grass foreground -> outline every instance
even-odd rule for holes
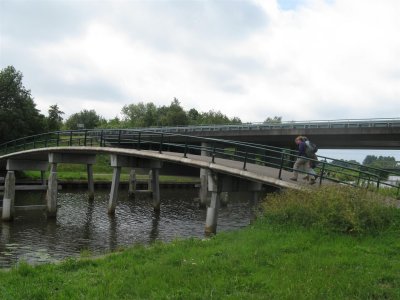
[[[264,205],[265,211],[249,227],[233,232],[220,233],[209,239],[176,240],[170,243],[156,243],[149,246],[140,245],[99,258],[83,257],[79,259],[69,259],[58,264],[31,266],[23,262],[11,270],[0,272],[0,299],[400,299],[400,210],[386,203],[370,209],[373,202],[370,195],[353,189],[334,190],[331,186],[314,193],[287,192],[268,197]],[[304,207],[300,212],[293,212],[295,207]],[[314,200],[311,214],[309,202]]]

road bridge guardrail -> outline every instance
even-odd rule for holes
[[[271,167],[277,170],[276,177],[281,179],[282,170],[293,171],[293,163],[298,157],[296,152],[289,149],[227,140],[197,137],[167,132],[160,132],[152,130],[122,129],[94,129],[87,130],[56,131],[22,138],[1,144],[0,149],[0,160],[5,159],[15,152],[32,149],[62,146],[89,146],[133,148],[140,150],[145,150],[178,152],[185,156],[190,153],[195,154],[205,153],[210,156],[211,162],[216,162],[216,158],[225,158],[242,162],[242,168],[246,170],[246,165],[250,163]],[[318,181],[320,185],[324,180],[354,186],[378,190],[383,187],[396,189],[396,196],[400,196],[400,182],[396,184],[389,183],[385,181],[390,174],[400,176],[400,171],[389,171],[360,165],[323,156],[317,156],[317,159],[309,159],[317,164]]]
[[[160,126],[143,128],[139,129],[144,131],[152,130],[156,131],[181,133],[190,132],[224,131],[231,131],[235,130],[239,131],[246,130],[259,130],[282,129],[331,129],[354,128],[381,128],[400,127],[400,118],[383,118],[379,119],[349,119],[327,120],[292,121],[276,122],[261,122],[249,123],[233,124],[211,125],[199,125],[177,126]]]

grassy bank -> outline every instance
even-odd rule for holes
[[[150,246],[138,246],[97,259],[88,258],[71,259],[59,264],[33,267],[23,263],[8,272],[0,272],[0,299],[267,299],[271,298],[280,299],[335,299],[352,298],[400,299],[400,217],[399,210],[384,204],[369,194],[349,189],[336,190],[331,187],[314,193],[289,192],[270,197],[265,204],[265,210],[255,222],[245,229],[228,233],[220,233],[213,238],[204,240],[192,239],[165,244],[157,243]]]

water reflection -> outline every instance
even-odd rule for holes
[[[158,240],[169,241],[175,238],[198,237],[203,238],[206,215],[206,210],[200,209],[198,203],[194,199],[199,195],[197,190],[166,190],[161,191],[162,199],[161,211],[157,212],[153,210],[151,197],[145,194],[139,194],[133,198],[122,192],[119,193],[119,200],[115,216],[108,215],[107,211],[109,191],[105,190],[96,191],[94,201],[88,201],[88,195],[86,191],[63,191],[59,193],[58,201],[59,207],[56,219],[47,219],[43,212],[26,212],[18,214],[12,223],[0,223],[1,234],[0,245],[0,267],[9,267],[22,259],[33,264],[59,260],[66,257],[80,255],[81,251],[88,250],[94,254],[100,254],[137,243],[147,244]],[[248,225],[253,215],[253,211],[256,204],[250,197],[239,197],[229,202],[228,206],[220,208],[218,220],[218,231],[224,231],[238,228]],[[43,195],[31,192],[17,195],[17,205],[36,204],[42,204],[44,200]]]

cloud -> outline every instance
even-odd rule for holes
[[[12,64],[25,75],[24,82],[32,91],[39,108],[46,112],[49,105],[57,103],[67,115],[83,109],[93,109],[110,119],[119,113],[123,105],[140,101],[151,101],[159,105],[167,105],[177,96],[186,109],[195,108],[201,111],[219,110],[232,117],[237,115],[244,121],[262,121],[269,116],[282,116],[284,120],[384,117],[399,116],[398,100],[400,96],[400,42],[398,38],[400,5],[397,0],[370,1],[352,0],[324,1],[320,0],[288,1],[263,0],[243,1],[110,1],[92,2],[58,1],[18,2],[3,0],[0,5],[1,33],[0,68]]]

